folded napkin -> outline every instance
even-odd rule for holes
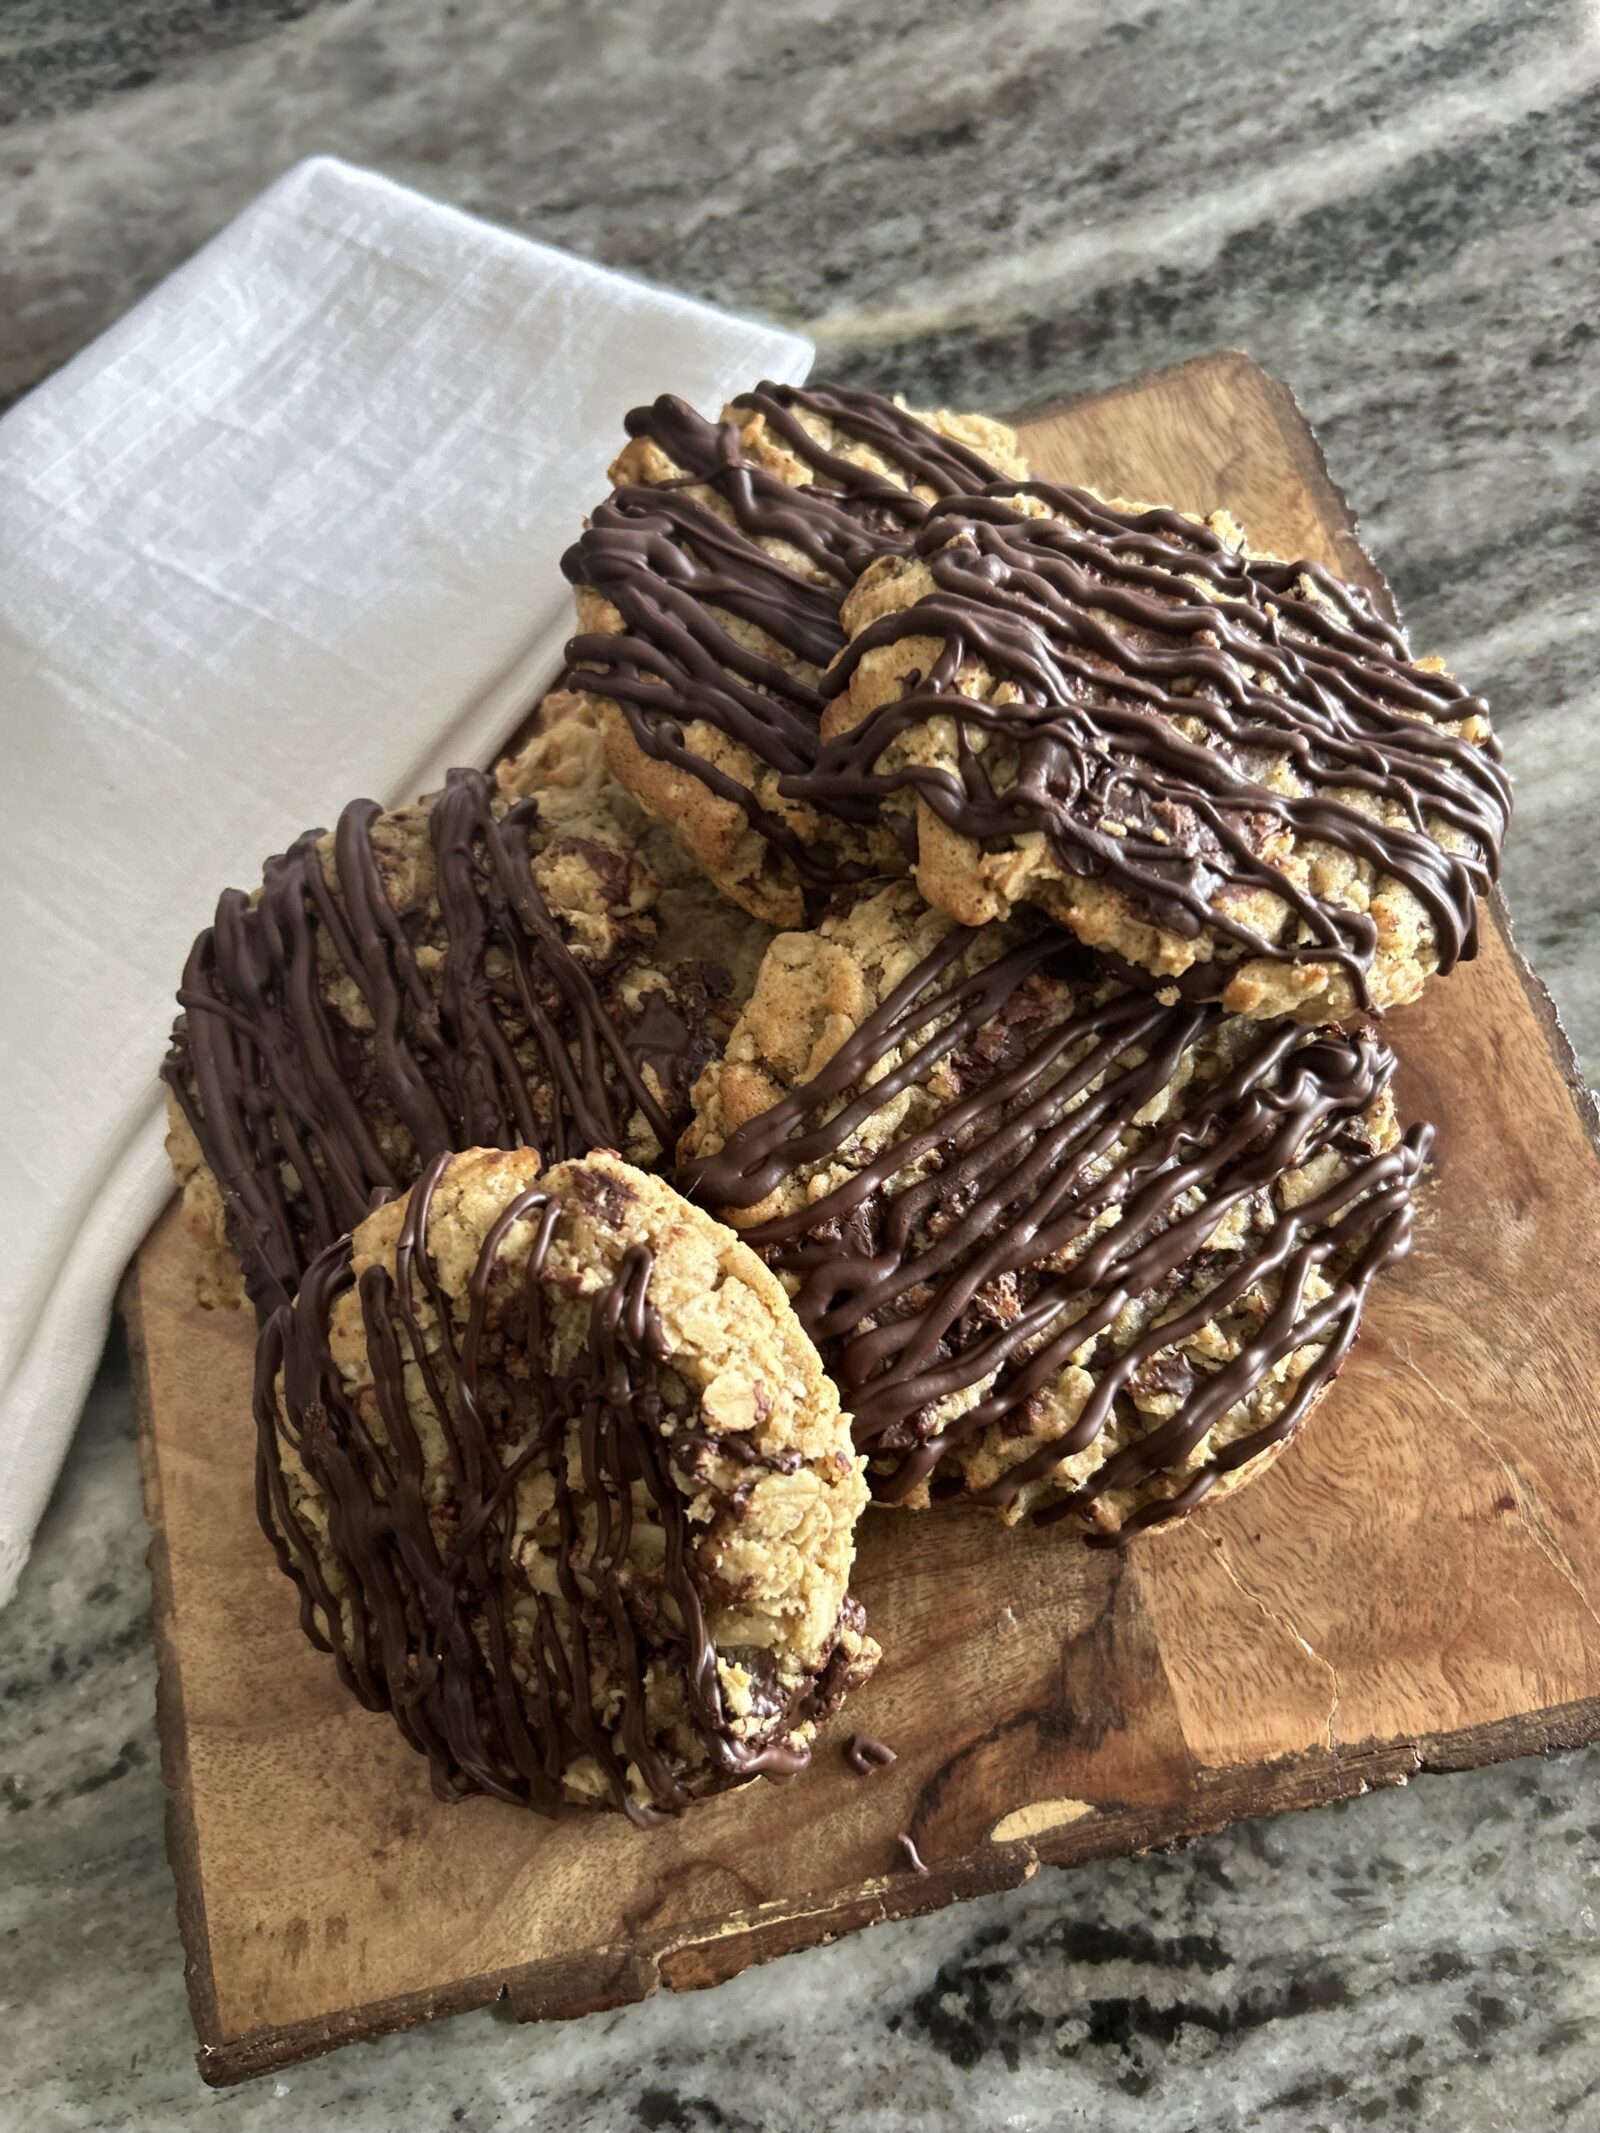
[[[454,762],[488,762],[557,665],[571,610],[557,560],[603,487],[627,407],[668,390],[709,411],[761,375],[800,380],[813,352],[801,337],[720,314],[513,236],[333,160],[300,164],[113,329],[0,422],[0,1227],[0,1603],[11,1593],[99,1356],[117,1278],[169,1191],[156,1080],[184,955],[225,885],[254,883],[264,858],[359,794],[390,804],[426,789]]]

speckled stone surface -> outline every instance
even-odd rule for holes
[[[1591,1074],[1600,1058],[1593,813],[1600,787],[1595,568],[1600,541],[1594,295],[1600,259],[1600,28],[1592,6],[1218,0],[1187,4],[933,0],[926,7],[494,4],[489,1],[15,0],[0,12],[0,398],[15,396],[79,346],[298,155],[330,149],[541,236],[705,296],[808,326],[836,375],[996,409],[1089,388],[1225,343],[1244,345],[1298,391],[1425,648],[1442,650],[1493,699],[1520,786],[1507,878],[1522,941],[1551,982]],[[146,1582],[127,1371],[115,1342],[20,1596],[0,1626],[0,2128],[570,2129],[1139,2128],[1142,2133],[1339,2133],[1361,2127],[1600,2129],[1600,1754],[1504,1767],[1219,1836],[1183,1854],[1050,1876],[1013,1895],[858,1937],[702,1994],[543,2031],[472,2016],[213,2097],[195,2077],[161,1820]]]

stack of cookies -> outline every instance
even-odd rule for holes
[[[1326,570],[1253,553],[1238,526],[1032,480],[1007,429],[842,388],[759,386],[710,423],[671,397],[632,414],[611,490],[564,559],[578,608],[565,671],[519,756],[389,815],[363,801],[268,864],[259,891],[227,894],[187,963],[167,1077],[176,1168],[209,1302],[256,1311],[258,1507],[313,1637],[365,1704],[389,1710],[446,1795],[483,1791],[537,1808],[613,1806],[643,1824],[756,1775],[800,1769],[825,1718],[880,1657],[850,1586],[856,1522],[869,1501],[931,1513],[961,1502],[1116,1545],[1260,1474],[1290,1440],[1349,1352],[1370,1287],[1407,1248],[1430,1129],[1397,1118],[1382,1015],[1474,951],[1476,903],[1494,876],[1511,796],[1482,703]]]

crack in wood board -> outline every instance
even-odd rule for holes
[[[1331,1699],[1324,1731],[1324,1743],[1331,1752],[1339,1748],[1338,1723],[1340,1709],[1340,1686],[1337,1668],[1318,1651],[1290,1617],[1274,1606],[1244,1579],[1228,1555],[1223,1541],[1217,1534],[1207,1531],[1203,1536],[1212,1547],[1224,1572],[1242,1595],[1268,1619],[1285,1631],[1298,1648],[1328,1675],[1331,1691]]]
[[[1538,1490],[1466,1405],[1430,1378],[1407,1349],[1395,1343],[1393,1352],[1402,1365],[1472,1433],[1499,1467],[1511,1489],[1516,1519],[1529,1540],[1568,1586],[1595,1625],[1600,1629],[1600,1613],[1590,1598],[1573,1563],[1551,1529]]]

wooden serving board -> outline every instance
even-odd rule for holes
[[[1598,1123],[1546,994],[1517,955],[1496,908],[1478,959],[1394,1019],[1407,1113],[1437,1122],[1440,1153],[1413,1256],[1379,1290],[1355,1356],[1298,1445],[1256,1486],[1123,1556],[1091,1552],[1063,1533],[1009,1532],[978,1514],[868,1514],[857,1584],[888,1658],[803,1778],[712,1801],[673,1827],[643,1835],[612,1816],[556,1824],[484,1800],[442,1807],[388,1720],[359,1710],[298,1632],[294,1599],[253,1522],[249,1327],[194,1306],[192,1251],[172,1212],[154,1229],[130,1277],[126,1304],[140,1369],[170,1843],[203,2076],[219,2084],[504,1995],[519,2016],[551,2019],[717,1982],[754,1963],[893,1917],[1024,1882],[1042,1864],[1137,1852],[1257,1815],[1600,1736],[1600,1441],[1593,1381],[1600,1302]],[[1024,434],[1038,469],[1116,494],[1236,510],[1260,546],[1319,558],[1386,593],[1291,395],[1242,355],[1224,353],[1028,420]],[[891,1741],[900,1760],[866,1783],[847,1772],[838,1741],[852,1726]],[[908,1869],[897,1833],[910,1832],[929,1871]]]

